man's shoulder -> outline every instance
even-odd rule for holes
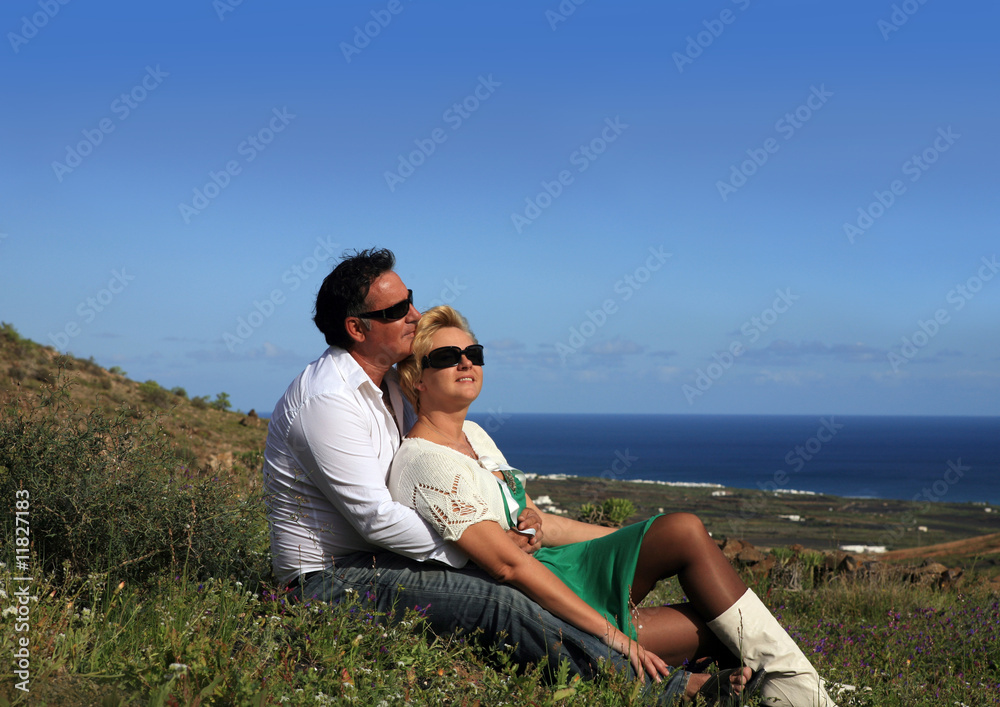
[[[281,409],[288,413],[292,413],[308,403],[327,398],[344,400],[352,397],[352,391],[356,392],[364,375],[358,364],[348,352],[332,345],[321,356],[309,363],[289,385],[276,407],[276,411]]]

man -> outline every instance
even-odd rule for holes
[[[399,390],[394,365],[409,355],[419,313],[413,306],[411,293],[392,269],[395,259],[391,251],[371,249],[347,256],[325,279],[318,293],[314,320],[330,347],[292,382],[272,413],[265,454],[264,477],[271,533],[272,563],[276,578],[296,595],[337,602],[351,592],[361,597],[374,595],[375,609],[395,617],[408,607],[425,607],[428,624],[437,632],[481,630],[484,641],[515,646],[513,657],[521,666],[547,658],[550,669],[568,659],[574,672],[592,678],[603,658],[631,671],[627,658],[609,650],[602,641],[558,619],[514,588],[499,584],[478,568],[466,567],[467,557],[446,542],[412,510],[392,500],[385,484],[391,459],[416,417]],[[678,671],[664,695],[680,694],[687,679]],[[535,514],[521,518],[520,527],[540,525]],[[512,533],[524,549],[527,536]]]

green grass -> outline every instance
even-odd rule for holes
[[[109,586],[95,579],[86,588],[91,601],[61,594],[53,584],[38,582],[31,607],[31,703],[36,704],[264,705],[271,704],[304,705],[352,703],[364,705],[431,704],[556,704],[573,695],[577,704],[626,705],[633,686],[618,678],[585,685],[563,673],[560,684],[544,684],[540,669],[518,675],[504,654],[481,655],[464,638],[436,637],[427,632],[422,617],[411,609],[402,621],[388,625],[364,608],[363,596],[336,607],[313,603],[290,604],[271,592],[259,594],[237,580],[217,578],[198,583],[181,577],[162,577],[154,586]],[[0,696],[17,704],[26,700],[14,690],[11,679],[0,681]],[[7,631],[0,642],[0,652],[13,651],[13,632]],[[11,586],[9,566],[0,570],[5,586]]]
[[[388,625],[364,607],[364,596],[335,607],[314,603],[289,603],[281,596],[231,578],[192,579],[165,573],[152,582],[122,585],[104,577],[91,577],[69,595],[56,582],[39,579],[30,587],[31,704],[268,705],[362,704],[631,705],[632,687],[616,676],[590,684],[574,681],[564,673],[555,685],[545,683],[540,669],[519,676],[502,653],[484,654],[463,638],[432,636],[415,610],[401,622]],[[852,585],[832,584],[812,591],[758,590],[828,680],[857,687],[838,701],[843,706],[1000,705],[1000,615],[996,596],[980,589],[966,594],[866,582]],[[0,702],[28,703],[8,675],[0,680]],[[662,583],[651,602],[680,600],[674,582]],[[6,620],[0,654],[12,655],[16,635]],[[0,579],[8,592],[17,586],[9,565],[0,569]]]

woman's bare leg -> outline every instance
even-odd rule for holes
[[[632,602],[639,604],[659,580],[676,575],[689,601],[702,621],[707,622],[719,616],[746,592],[747,588],[697,516],[689,513],[672,513],[655,519],[643,538],[631,591]]]
[[[708,657],[718,662],[720,668],[738,667],[739,661],[707,626],[690,603],[656,607],[644,607],[636,610],[635,621],[640,645],[655,653],[670,665],[680,667],[687,661]]]

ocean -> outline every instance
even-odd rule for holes
[[[530,473],[721,485],[728,487],[818,493],[852,497],[1000,504],[1000,417],[656,415],[515,414],[495,413],[469,415],[489,432],[511,465]]]

